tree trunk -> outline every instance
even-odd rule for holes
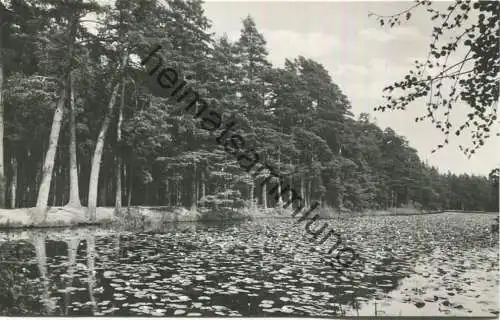
[[[120,155],[116,155],[116,165],[115,178],[116,182],[115,197],[115,215],[119,215],[121,211],[122,205],[122,161]]]
[[[128,166],[122,161],[121,165],[122,169],[122,173],[121,177],[122,183],[122,198],[123,200],[123,196],[128,193],[128,182],[127,184],[128,178]]]
[[[104,146],[105,139],[112,116],[115,103],[117,96],[120,83],[119,82],[114,86],[108,106],[108,110],[105,116],[96,144],[94,154],[92,159],[91,172],[89,182],[88,205],[89,217],[92,222],[96,222],[96,210],[98,187],[99,176],[101,160]],[[128,60],[128,52],[125,50],[120,66],[119,73],[121,73],[125,70]],[[119,74],[122,78],[123,75]]]
[[[77,30],[78,16],[75,14],[70,14],[69,19],[68,37],[67,66],[66,72],[63,77],[63,82],[61,90],[61,95],[55,110],[49,140],[49,144],[45,158],[42,173],[42,177],[38,194],[36,207],[37,207],[35,219],[44,219],[47,207],[55,159],[64,110],[64,106],[67,92],[69,88],[69,81],[72,64],[74,41]]]
[[[53,187],[52,186],[51,191],[52,199],[51,206],[56,206],[57,204],[56,205],[57,197],[56,199],[57,192],[58,170],[56,169],[54,173],[52,181]]]
[[[3,142],[4,138],[4,111],[3,96],[4,82],[3,59],[3,51],[4,53],[3,44],[3,27],[5,24],[4,22],[0,22],[0,208],[5,208],[5,188],[4,165],[4,146]]]
[[[169,206],[170,206],[170,180],[166,179],[168,180],[165,180],[165,195],[166,205]]]
[[[195,184],[196,194],[195,196],[196,200],[196,205],[198,208],[198,202],[200,198],[199,195],[200,191],[199,193],[200,190],[198,189],[200,189],[199,182],[197,179]]]
[[[252,180],[249,186],[250,190],[249,195],[250,193],[249,199],[250,197],[250,205],[252,209],[254,206],[255,201],[254,198],[254,187],[255,189],[254,181]]]
[[[49,139],[49,146],[46,154],[42,171],[42,177],[38,193],[36,206],[38,210],[36,211],[37,218],[44,218],[48,203],[54,165],[58,142],[64,111],[64,104],[66,96],[66,90],[64,86],[55,110]]]
[[[290,161],[290,169],[289,180],[289,184],[290,188],[293,188],[293,175],[291,173],[293,169],[292,162],[291,158]],[[290,199],[292,199],[292,196],[289,191],[288,194],[287,192],[288,196],[289,197],[286,199],[288,202],[288,198]]]
[[[97,141],[92,161],[90,179],[89,184],[88,207],[89,217],[92,222],[96,222],[96,208],[97,204],[98,184],[100,167],[106,134],[111,120],[113,109],[118,91],[119,83],[117,83],[114,87],[108,106],[108,110],[103,122]]]
[[[17,156],[20,160],[18,164],[18,182],[21,188],[17,188],[16,195],[16,204],[20,207],[30,207],[34,205],[30,204],[26,204],[26,198],[32,196],[32,192],[29,181],[26,180],[26,175],[27,169],[25,169],[27,165],[26,154],[25,150],[20,150]],[[35,167],[35,172],[38,171]],[[20,192],[24,190],[26,192]]]
[[[181,206],[182,204],[181,199],[181,195],[182,181],[183,180],[179,179],[177,181],[177,193],[176,202],[176,206]]]
[[[122,80],[121,97],[118,116],[117,129],[117,144],[118,148],[116,166],[116,183],[115,206],[115,215],[119,215],[122,205],[122,187],[121,170],[122,166],[121,149],[121,128],[123,120],[123,111],[125,103],[125,81],[123,78]]]
[[[338,194],[338,201],[339,213],[340,215],[342,208],[343,210],[344,205],[343,202],[344,194],[342,189],[340,189],[340,192]],[[338,180],[338,184],[340,187],[340,180]]]
[[[107,205],[107,197],[108,181],[108,177],[106,173],[102,179],[101,178],[103,186],[100,188],[99,201],[97,202],[97,206],[101,206],[106,207]],[[106,167],[106,161],[101,161],[104,162],[104,167]]]
[[[202,170],[201,175],[201,199],[204,199],[206,195],[206,187],[205,172],[206,171]]]
[[[307,197],[307,201],[305,202],[307,202],[306,206],[309,206],[311,202],[311,195],[312,179],[309,178],[308,181]]]
[[[58,169],[58,180],[57,180],[59,192],[57,193],[58,201],[58,205],[62,206],[64,202],[66,196],[65,194],[67,189],[66,188],[63,184],[65,180],[65,173],[64,166],[61,164]]]
[[[197,188],[196,173],[197,167],[195,162],[193,165],[193,173],[192,186],[191,205],[191,210],[196,210],[197,208]]]
[[[16,201],[17,181],[18,177],[17,172],[17,161],[15,155],[11,158],[12,174],[12,176],[10,192],[11,193],[10,202],[10,207],[15,209],[16,205]]]
[[[76,116],[75,95],[74,78],[73,74],[70,74],[70,117],[70,137],[69,156],[70,160],[69,165],[70,176],[69,195],[69,200],[67,206],[76,208],[80,208],[81,206],[79,191],[78,166],[77,162],[76,139]]]
[[[263,184],[262,189],[262,204],[264,209],[267,209],[267,184]]]
[[[278,178],[277,184],[278,182],[278,186],[277,190],[278,194],[277,204],[279,207],[282,203],[281,190],[281,182]],[[281,168],[280,164],[281,156],[281,151],[279,146],[278,148],[278,173],[279,173]]]
[[[129,170],[127,170],[128,181],[129,185],[127,189],[127,207],[129,208],[131,205],[132,196],[133,186],[133,174],[132,170],[129,164]]]
[[[305,203],[304,186],[304,178],[302,172],[300,175],[300,194],[302,201],[304,201]],[[303,204],[304,206],[308,206],[304,203]]]
[[[111,182],[107,184],[106,203],[109,204],[109,203],[113,204],[114,202],[109,200],[109,199],[113,199],[116,195],[114,186],[112,178],[113,178],[114,174],[114,172],[113,172],[108,179],[112,181]],[[112,156],[111,158],[113,158]]]

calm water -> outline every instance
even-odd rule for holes
[[[0,232],[0,315],[28,315],[185,316],[302,316],[381,315],[451,315],[494,316],[498,311],[498,242],[489,231],[494,215],[445,213],[425,216],[403,216],[333,220],[329,223],[354,247],[361,258],[348,270],[346,278],[327,265],[326,248],[316,247],[305,232],[303,224],[293,225],[293,220],[264,220],[230,224],[171,224],[152,230],[125,231],[95,228]]]

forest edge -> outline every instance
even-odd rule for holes
[[[185,111],[195,110],[194,119],[202,117],[201,127],[213,134],[222,127],[222,115],[215,110],[209,107],[208,102],[200,96],[198,92],[188,85],[185,79],[179,76],[179,72],[171,67],[163,67],[163,58],[157,54],[162,47],[158,44],[146,57],[141,60],[141,65],[145,67],[152,57],[157,57],[157,63],[148,73],[151,78],[159,71],[156,78],[156,82],[161,88],[161,96],[168,98],[174,98],[178,93],[183,92],[176,99],[178,104],[191,94],[192,100],[185,106]],[[271,173],[261,182],[261,186],[268,184],[273,178],[278,179],[278,183],[268,191],[268,195],[274,195],[278,202],[285,194],[289,193],[289,199],[284,203],[283,208],[288,208],[291,204],[294,211],[292,217],[296,216],[304,207],[302,197],[289,185],[284,186],[284,178],[278,173],[267,162],[264,164],[260,162],[260,157],[252,147],[240,152],[245,146],[245,140],[241,135],[232,133],[228,138],[229,131],[234,128],[236,122],[232,121],[227,124],[219,136],[215,138],[218,145],[223,145],[226,152],[236,156],[239,165],[249,173],[256,166],[258,167],[252,175],[254,180],[262,170],[267,170]],[[340,249],[336,248],[342,243],[341,236],[332,229],[320,240],[319,246],[334,235],[337,239],[334,244],[326,253],[330,255],[337,249],[337,254],[335,258],[340,265],[345,268],[349,266],[357,259],[357,255],[353,249],[345,246]],[[325,222],[322,227],[313,231],[311,227],[314,222],[320,218],[316,213],[307,223],[304,229],[316,240],[324,230],[328,228],[329,224]],[[308,218],[312,211],[318,207],[319,203],[315,202],[308,211],[301,216],[296,223],[302,222]],[[348,263],[343,261],[341,257],[344,252],[350,252]],[[338,271],[344,273],[343,269],[337,268],[330,260],[328,264]]]

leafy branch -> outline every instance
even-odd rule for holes
[[[490,137],[489,132],[497,117],[497,101],[499,93],[499,49],[500,27],[499,20],[500,4],[496,2],[477,2],[472,5],[470,0],[454,2],[443,11],[433,8],[431,1],[422,1],[416,0],[416,4],[401,12],[391,15],[378,15],[370,12],[369,16],[375,16],[381,26],[387,25],[391,28],[402,23],[403,19],[410,20],[413,11],[420,7],[425,7],[435,25],[432,30],[428,54],[424,64],[416,60],[414,69],[404,76],[404,80],[396,82],[384,88],[386,103],[375,108],[376,111],[395,110],[405,110],[408,104],[427,96],[426,113],[422,116],[415,118],[416,122],[428,119],[444,134],[444,142],[431,152],[434,152],[449,143],[449,134],[453,129],[458,137],[466,129],[471,130],[472,146],[468,147],[458,146],[469,158],[479,148],[484,145],[485,140]],[[465,102],[471,110],[467,115],[464,123],[455,129],[449,118],[454,105],[460,101]],[[439,46],[446,33],[458,34],[454,39]],[[477,22],[470,23],[471,10],[476,10]],[[458,56],[457,62],[448,67],[448,61]],[[430,72],[437,68],[441,71],[434,73]],[[399,90],[399,96],[395,95],[395,89]],[[467,64],[472,67],[463,71]],[[451,81],[450,86],[446,86],[447,81]],[[465,49],[458,51],[458,47]],[[459,57],[463,50],[464,55]]]

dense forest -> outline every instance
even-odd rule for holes
[[[262,161],[272,164],[300,193],[307,205],[318,200],[322,205],[358,211],[406,206],[429,209],[498,210],[498,169],[492,170],[489,177],[464,174],[442,173],[422,161],[406,139],[391,129],[378,127],[367,114],[354,115],[348,98],[320,63],[301,56],[287,60],[280,69],[269,63],[265,39],[250,16],[244,19],[239,39],[233,43],[225,36],[218,38],[210,32],[211,23],[205,15],[202,1],[117,0],[111,7],[98,2],[79,0],[9,0],[0,2],[0,143],[0,203],[5,207],[89,206],[91,217],[97,206],[128,206],[133,205],[201,207],[219,210],[248,206],[273,207],[276,201],[261,183],[268,174],[264,170],[255,178],[241,169],[234,157],[224,151],[190,114],[183,112],[176,101],[154,93],[148,85],[148,74],[139,61],[158,45],[162,46],[161,54],[164,61],[180,70],[191,87],[196,89],[225,119],[231,119],[238,124],[238,131],[259,154]]]

